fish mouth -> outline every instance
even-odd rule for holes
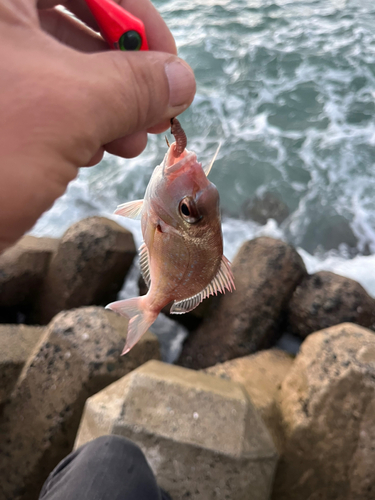
[[[173,149],[171,146],[164,160],[163,174],[168,176],[177,172],[181,170],[192,162],[196,162],[196,154],[192,152],[185,149],[181,155],[176,158],[173,154]]]

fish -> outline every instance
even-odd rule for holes
[[[156,319],[162,309],[173,301],[170,314],[184,314],[194,309],[208,296],[235,290],[234,280],[229,260],[223,255],[223,242],[218,190],[215,185],[208,180],[208,175],[217,156],[220,145],[209,165],[202,167],[195,153],[186,149],[187,138],[178,120],[174,117],[171,121],[171,132],[176,141],[170,144],[167,139],[168,150],[161,164],[155,168],[145,192],[144,199],[127,202],[118,206],[114,213],[121,216],[141,220],[143,242],[139,250],[139,259],[142,276],[148,287],[147,295],[119,301],[108,304],[107,308],[129,319],[126,341],[122,356],[130,351]]]

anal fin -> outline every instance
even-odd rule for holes
[[[229,260],[223,255],[220,267],[218,272],[212,281],[210,282],[208,286],[199,293],[193,296],[178,302],[174,302],[170,311],[171,314],[183,314],[189,312],[194,309],[206,298],[213,294],[217,295],[218,292],[225,293],[225,289],[231,292],[235,289],[234,279]]]
[[[147,247],[145,243],[143,242],[139,249],[139,259],[141,271],[142,276],[148,288],[150,287],[151,281],[150,272],[149,259],[149,255]]]

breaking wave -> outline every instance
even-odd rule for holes
[[[232,258],[242,241],[263,234],[282,238],[298,248],[310,272],[327,269],[356,279],[375,297],[375,6],[372,1],[360,0],[292,0],[193,0],[188,3],[182,0],[156,0],[156,4],[176,38],[180,55],[190,63],[197,77],[197,95],[192,106],[180,118],[188,137],[188,148],[196,151],[203,164],[209,161],[220,141],[222,146],[210,177],[219,189],[224,216],[223,228],[227,255]],[[67,192],[38,222],[33,230],[34,234],[59,236],[72,222],[89,215],[100,214],[108,216],[118,204],[128,200],[141,198],[153,169],[163,158],[166,148],[163,136],[151,136],[145,152],[137,159],[125,160],[107,155],[97,167],[82,170]],[[272,218],[265,224],[246,220],[243,205],[266,194],[271,195],[287,209],[288,216],[277,224]],[[122,220],[123,224],[133,230],[138,241],[141,236],[138,222]]]

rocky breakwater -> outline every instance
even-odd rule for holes
[[[118,434],[132,439],[141,446],[160,483],[175,498],[243,500],[247,498],[277,500],[312,500],[320,498],[327,500],[369,500],[374,498],[375,478],[373,471],[375,430],[374,408],[375,402],[375,337],[372,331],[348,322],[309,335],[295,359],[281,351],[273,349],[234,359],[207,369],[202,373],[153,362],[146,364],[87,400],[75,446],[106,434]],[[280,457],[275,470],[276,453],[258,417],[266,426]]]
[[[372,331],[348,323],[332,327],[310,335],[303,344],[301,351],[281,384],[277,397],[281,431],[281,456],[276,475],[272,500],[303,500],[307,499],[342,500],[372,500],[375,496],[375,337]]]
[[[88,307],[60,313],[47,326],[34,347],[29,351],[26,361],[11,394],[7,390],[7,396],[0,417],[0,500],[32,500],[36,499],[43,483],[49,473],[65,455],[71,451],[80,419],[86,399],[150,359],[159,359],[159,348],[157,339],[148,332],[126,357],[121,357],[127,329],[127,320],[99,307]],[[10,352],[8,358],[14,357],[14,353]]]
[[[63,236],[49,266],[36,307],[36,320],[44,324],[60,311],[84,305],[104,305],[116,299],[118,293],[123,285],[125,277],[136,255],[136,250],[132,234],[113,221],[99,217],[92,217],[78,222],[69,228]]]
[[[30,315],[32,315],[36,299],[40,293],[53,255],[55,254],[60,240],[49,238],[38,238],[31,236],[24,236],[17,244],[3,252],[0,256],[0,323],[14,323],[25,322]]]
[[[305,339],[295,360],[283,352],[272,349],[228,361],[205,370],[207,374],[242,384],[262,417],[272,437],[280,456],[272,489],[271,500],[373,500],[375,490],[375,336],[372,331],[351,323],[344,323],[311,334]]]
[[[25,236],[17,244],[0,255],[0,323],[13,323],[46,324],[60,311],[88,305],[105,305],[115,299],[123,284],[128,271],[137,253],[132,234],[113,221],[100,217],[92,217],[82,220],[71,226],[60,239],[40,238]]]
[[[0,327],[0,500],[37,499],[42,484],[51,470],[72,448],[85,400],[90,396],[149,360],[160,358],[158,341],[151,333],[147,334],[126,358],[120,356],[126,338],[127,320],[99,307],[79,307],[89,304],[105,304],[116,297],[136,253],[132,234],[113,222],[102,218],[95,217],[81,221],[70,228],[60,240],[27,236],[0,256],[0,319],[3,323]],[[38,325],[47,323],[49,318],[63,309],[70,309],[57,314],[44,328]],[[35,325],[19,324],[24,321]]]
[[[159,363],[142,364],[159,357],[158,340],[149,332],[126,357],[120,357],[128,321],[100,307],[70,308],[109,301],[121,285],[135,252],[131,234],[106,219],[93,218],[74,225],[60,241],[46,241],[48,250],[42,251],[41,240],[32,242],[34,260],[41,253],[39,264],[30,264],[25,256],[18,260],[27,264],[23,279],[16,278],[17,256],[25,255],[25,240],[7,252],[0,262],[0,290],[12,290],[8,297],[18,297],[13,284],[22,282],[22,301],[3,303],[4,318],[47,321],[48,316],[62,307],[69,310],[57,314],[47,326],[3,325],[0,335],[0,500],[36,500],[41,484],[56,463],[76,445],[106,433],[117,433],[130,437],[142,447],[160,483],[174,498],[215,499],[313,500],[317,498],[352,500],[373,498],[374,487],[372,471],[375,428],[373,417],[374,387],[373,332],[349,321],[373,328],[375,301],[355,282],[327,272],[309,276],[297,252],[285,243],[268,237],[245,242],[232,263],[238,291],[215,299],[201,314],[203,318],[197,328],[197,315],[190,325],[194,328],[183,349],[179,362],[191,368],[207,368],[206,373]],[[285,330],[298,335],[303,345],[296,359],[278,350],[258,350],[272,346]],[[84,406],[85,410],[77,439],[76,434]],[[65,300],[57,297],[60,287]]]
[[[230,359],[253,353],[260,349],[272,346],[280,335],[284,312],[297,286],[307,274],[303,261],[294,248],[284,242],[266,237],[262,237],[244,243],[234,258],[232,267],[237,291],[223,295],[196,331],[192,332],[185,343],[178,364],[195,369],[205,368]]]
[[[76,441],[76,447],[101,435],[116,434],[129,438],[140,446],[149,462],[161,487],[170,493],[174,500],[189,498],[196,500],[249,500],[269,500],[277,457],[277,453],[268,432],[245,390],[240,384],[179,367],[151,361],[87,400],[83,417]]]
[[[375,301],[367,293],[362,286],[353,280],[326,271],[322,271],[305,277],[297,287],[288,305],[286,330],[305,338],[311,333],[344,322],[350,322],[370,328],[375,330]]]
[[[235,279],[236,291],[219,297],[208,311],[200,325],[190,333],[184,344],[178,364],[195,369],[200,369],[253,353],[259,350],[273,346],[284,332],[290,332],[303,340],[309,334],[320,329],[349,321],[375,330],[375,299],[369,296],[362,286],[350,279],[339,276],[333,273],[324,272],[308,275],[302,260],[294,248],[281,241],[266,237],[261,237],[244,243],[233,260],[232,267]]]

